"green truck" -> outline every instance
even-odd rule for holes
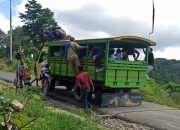
[[[96,39],[92,39],[76,40],[77,43],[84,46],[92,46],[96,45],[104,48],[105,55],[101,62],[101,64],[106,68],[100,72],[95,72],[95,65],[92,59],[88,57],[91,50],[87,49],[83,50],[83,56],[80,57],[80,63],[84,66],[84,70],[89,73],[95,85],[95,92],[94,92],[96,100],[101,100],[101,104],[105,107],[114,106],[130,106],[139,105],[142,103],[142,99],[141,95],[137,90],[141,87],[145,87],[147,81],[148,59],[148,54],[151,46],[155,46],[157,44],[150,40],[141,37],[133,36],[121,36],[117,37]],[[68,60],[64,57],[65,45],[67,41],[52,41],[45,44],[42,50],[36,63],[36,75],[40,78],[41,68],[41,63],[44,61],[48,63],[51,68],[51,75],[53,79],[50,86],[50,90],[54,90],[56,85],[65,86],[68,90],[72,90],[75,100],[81,100],[82,96],[80,89],[75,87],[75,76],[72,74],[70,64],[69,66]],[[123,50],[123,48],[132,48],[137,50],[140,52],[140,56],[138,60],[134,61],[133,59],[127,60],[110,60],[109,55],[109,50],[115,50],[118,48]]]

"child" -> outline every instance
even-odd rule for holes
[[[31,86],[30,79],[31,81],[31,77],[29,72],[29,68],[27,67],[25,67],[23,74],[24,85],[25,85]]]

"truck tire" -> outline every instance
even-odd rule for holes
[[[81,88],[79,88],[75,85],[72,91],[73,96],[75,100],[80,101],[82,101],[82,98],[83,94],[81,90],[79,89]]]

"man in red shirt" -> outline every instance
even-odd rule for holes
[[[81,65],[78,66],[79,73],[76,77],[76,85],[82,90],[83,94],[83,104],[84,110],[87,110],[88,109],[88,105],[90,104],[88,100],[88,98],[90,91],[92,85],[92,91],[94,91],[94,85],[88,73],[87,72],[83,72],[83,66]]]

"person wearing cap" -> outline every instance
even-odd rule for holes
[[[83,106],[85,111],[89,110],[88,109],[88,107],[90,104],[88,100],[89,94],[91,90],[91,85],[92,87],[92,93],[94,90],[94,85],[88,73],[89,72],[84,72],[83,70],[83,66],[81,65],[78,66],[79,73],[76,77],[76,85],[82,90],[83,94]]]

